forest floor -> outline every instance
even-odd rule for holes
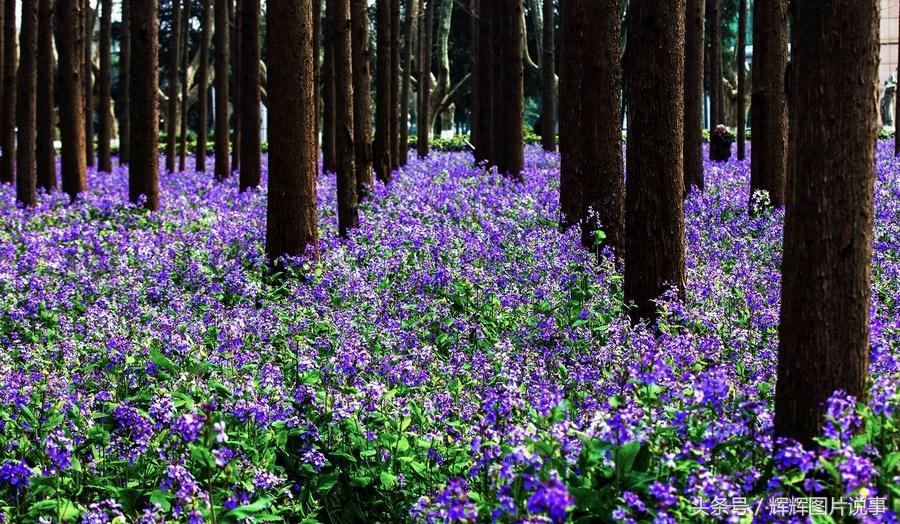
[[[900,166],[886,143],[878,146],[871,338],[871,395],[865,405],[839,394],[831,401],[829,420],[817,452],[790,446],[773,458],[772,414],[776,361],[783,210],[747,217],[749,163],[706,164],[707,191],[686,200],[687,296],[683,303],[665,298],[658,332],[630,325],[623,311],[621,272],[609,258],[582,251],[576,232],[558,232],[558,155],[527,148],[524,182],[515,183],[472,166],[467,153],[439,153],[410,165],[362,205],[361,228],[346,242],[337,238],[334,176],[320,177],[320,261],[298,260],[286,276],[270,277],[264,269],[265,191],[238,194],[235,179],[222,184],[195,170],[162,177],[161,211],[151,215],[127,205],[127,172],[90,175],[91,192],[72,206],[56,194],[32,211],[15,208],[12,188],[0,190],[0,521],[116,522],[310,522],[497,521],[501,522],[787,520],[812,504],[811,494],[834,497],[863,521],[896,522],[900,498]]]

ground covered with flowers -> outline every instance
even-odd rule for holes
[[[773,512],[774,498],[819,495],[854,500],[855,520],[895,522],[900,505],[900,166],[885,143],[878,154],[870,399],[865,405],[840,394],[831,401],[829,421],[815,452],[790,445],[773,457],[772,416],[777,340],[782,210],[747,217],[749,163],[707,164],[708,191],[687,199],[688,278],[686,302],[665,299],[659,330],[630,326],[623,309],[621,272],[609,258],[580,250],[577,232],[558,232],[558,156],[529,147],[523,183],[515,183],[475,167],[466,153],[445,153],[415,162],[363,204],[361,228],[347,241],[337,240],[333,175],[320,178],[321,260],[313,263],[298,258],[285,276],[270,276],[264,269],[265,191],[239,195],[234,180],[218,185],[210,175],[192,171],[163,177],[162,211],[152,215],[126,205],[127,173],[91,174],[91,193],[72,206],[62,196],[45,196],[38,210],[16,209],[11,187],[0,191],[0,522],[616,522],[761,521],[806,520]],[[709,511],[711,502],[744,500],[757,516]]]

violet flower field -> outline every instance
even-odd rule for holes
[[[91,192],[71,206],[63,194],[45,195],[36,209],[16,208],[13,188],[0,187],[0,522],[214,522],[370,523],[413,522],[842,522],[839,516],[788,515],[777,510],[785,498],[823,496],[858,501],[846,514],[847,522],[898,522],[900,501],[900,162],[886,142],[878,153],[869,399],[864,404],[837,392],[817,452],[790,445],[773,457],[773,420],[783,209],[748,217],[749,163],[707,164],[707,192],[686,199],[688,288],[685,303],[663,296],[659,327],[630,326],[622,301],[622,273],[609,257],[583,251],[577,231],[558,231],[559,157],[529,146],[522,184],[480,170],[466,153],[438,153],[411,164],[362,204],[361,226],[347,242],[337,238],[335,176],[319,177],[320,260],[297,259],[283,276],[267,274],[264,247],[266,190],[241,194],[234,179],[222,184],[195,170],[162,177],[161,210],[153,215],[127,204],[127,171],[90,175]],[[728,500],[732,511],[716,511],[715,502]],[[734,511],[743,499],[749,511]]]

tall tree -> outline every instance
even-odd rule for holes
[[[555,33],[555,19],[554,0],[543,0],[543,17],[542,58],[541,66],[542,74],[542,145],[546,151],[556,151],[556,114]],[[612,67],[616,68],[617,64],[613,62]]]
[[[751,150],[751,200],[748,205],[753,210],[753,194],[759,190],[768,192],[770,204],[777,207],[784,205],[787,167],[788,122],[785,77],[787,65],[787,0],[754,0],[753,15],[753,58],[754,78],[752,87],[751,116],[753,127],[753,146]]]
[[[6,145],[6,132],[8,121],[8,117],[6,113],[5,89],[6,61],[6,47],[5,43],[8,39],[6,37],[6,25],[5,20],[10,18],[7,11],[11,8],[14,14],[16,3],[8,0],[0,0],[0,183],[5,182],[4,169],[5,162],[3,150]]]
[[[747,0],[739,0],[739,16],[737,46],[737,119],[737,156],[738,160],[743,161],[746,155],[746,82],[746,44],[745,44],[747,28]]]
[[[242,126],[241,111],[240,83],[241,73],[241,40],[240,21],[242,4],[240,0],[229,1],[229,18],[231,22],[231,30],[232,40],[230,62],[232,67],[231,74],[229,92],[232,98],[231,135],[231,170],[239,172],[241,168],[240,161],[241,124]]]
[[[350,0],[330,0],[328,8],[331,16],[334,69],[336,138],[335,147],[338,160],[337,171],[337,190],[339,235],[346,238],[350,230],[358,227],[358,196],[356,184],[354,137],[353,78],[352,66],[353,56]]]
[[[229,21],[227,5],[231,0],[214,0],[215,32],[214,82],[215,94],[215,163],[214,172],[217,180],[226,180],[231,174],[229,167],[229,124],[228,119],[229,87],[228,68],[229,56]]]
[[[20,60],[18,70],[18,101],[17,116],[18,132],[17,179],[16,187],[17,201],[27,207],[36,204],[36,160],[35,155],[36,137],[37,43],[37,0],[22,0],[20,46],[21,44]]]
[[[391,44],[390,48],[391,60],[391,80],[390,84],[391,96],[390,130],[391,164],[391,171],[398,169],[400,164],[399,160],[400,114],[400,43],[400,34],[401,30],[400,19],[400,6],[401,0],[393,0],[391,7]]]
[[[61,145],[61,167],[62,189],[74,200],[79,194],[87,189],[84,112],[83,67],[83,55],[82,50],[84,34],[82,27],[84,19],[85,0],[57,0],[57,33],[56,44],[59,60],[59,121]]]
[[[110,144],[112,134],[110,73],[111,69],[111,36],[112,14],[112,0],[102,0],[101,5],[99,51],[100,63],[98,79],[98,90],[99,94],[98,103],[99,126],[98,141],[98,170],[103,173],[112,171]]]
[[[141,64],[145,71],[139,75],[131,75],[131,134],[132,160],[129,171],[129,199],[137,204],[143,196],[145,208],[155,211],[159,205],[159,163],[158,159],[159,105],[157,93],[159,77],[158,68],[158,25],[157,20],[158,4],[157,0],[131,0],[131,16],[132,58],[134,63]]]
[[[683,294],[685,269],[682,150],[683,146],[685,1],[661,2],[654,0],[631,0],[627,21],[627,38],[625,64],[626,93],[629,116],[627,153],[625,264],[625,301],[635,304],[630,314],[634,320],[656,318],[655,300],[673,284]]]
[[[17,44],[16,29],[16,6],[19,0],[4,0],[3,41],[3,80],[2,115],[0,115],[0,147],[2,151],[2,158],[0,158],[0,183],[13,183],[15,179],[15,129]]]
[[[353,85],[353,115],[355,146],[354,161],[356,172],[356,184],[358,196],[362,197],[374,186],[373,174],[371,132],[371,84],[368,4],[367,0],[351,0],[351,7],[353,58],[352,63]]]
[[[419,44],[420,42],[419,73],[417,85],[418,93],[417,116],[417,134],[417,150],[420,158],[428,157],[431,131],[431,123],[430,114],[432,37],[434,14],[434,0],[420,0],[424,11],[424,19],[420,27]]]
[[[879,2],[875,0],[824,0],[797,3],[792,48],[792,113],[796,112],[796,129],[790,130],[790,188],[785,218],[779,358],[775,406],[775,434],[811,446],[824,421],[826,399],[836,390],[842,390],[864,403],[867,390],[867,366],[870,355],[869,336],[870,287],[873,231],[874,155],[877,132],[876,90],[878,81],[879,43]]]
[[[208,80],[209,48],[211,17],[210,0],[202,0],[201,29],[201,38],[197,85],[198,85],[197,106],[198,125],[197,134],[196,163],[196,171],[205,172],[206,168],[206,151],[208,136]]]
[[[128,164],[130,160],[130,103],[131,47],[130,24],[130,6],[131,0],[121,0],[122,19],[118,69],[119,79],[119,160],[120,164]]]
[[[523,34],[524,28],[523,5],[520,0],[498,0],[496,4],[496,16],[491,19],[494,24],[494,45],[496,56],[495,72],[497,76],[493,83],[494,91],[493,109],[494,145],[494,163],[500,173],[514,177],[520,177],[524,166],[524,148],[523,135],[524,103]]]
[[[710,114],[709,129],[710,135],[718,124],[723,123],[724,115],[721,109],[721,99],[723,95],[721,72],[720,66],[722,59],[721,34],[721,12],[722,0],[707,0],[707,30],[708,52],[707,56],[708,68],[708,83],[710,102]]]
[[[241,52],[241,81],[240,105],[241,109],[241,140],[240,183],[241,191],[259,186],[261,176],[260,111],[261,96],[260,89],[260,50],[259,39],[260,5],[259,0],[240,0],[241,4],[240,20],[241,24],[240,46]]]
[[[605,0],[599,5],[593,0],[562,0],[560,7],[561,20],[560,131],[561,174],[560,187],[560,201],[563,227],[581,226],[583,246],[595,248],[596,231],[602,229],[606,235],[606,243],[621,257],[624,253],[624,199],[625,195],[622,147],[619,61],[620,57],[620,0]],[[583,42],[594,42],[595,46],[584,46]]]
[[[703,145],[703,134],[704,70],[704,33],[706,0],[686,0],[685,61],[685,104],[684,152],[684,183],[686,192],[694,185],[700,190],[704,189]]]
[[[495,7],[493,2],[486,0],[475,0],[477,4],[477,12],[475,17],[472,59],[472,67],[474,74],[473,88],[472,135],[475,162],[486,162],[493,156],[494,142],[493,123],[492,119],[494,98],[492,66],[494,62],[494,52],[492,30]]]
[[[54,103],[55,63],[53,47],[53,0],[38,0],[37,89],[36,115],[37,113],[36,151],[37,187],[49,192],[57,187],[56,167],[54,141],[55,118]]]
[[[308,0],[270,2],[267,7],[268,69],[268,113],[269,145],[266,250],[269,261],[275,265],[281,257],[302,255],[309,249],[316,253],[318,239],[316,201],[316,182],[318,166],[318,157],[316,145],[316,91],[314,83],[312,1]]]
[[[316,145],[316,151],[319,151],[320,143],[321,120],[323,115],[321,98],[322,94],[322,70],[321,63],[322,59],[321,55],[322,41],[322,12],[324,0],[312,0],[313,28],[313,61],[314,87],[316,92],[315,103],[315,119],[316,131],[315,135]]]
[[[390,49],[391,35],[391,6],[392,0],[376,0],[376,113],[375,132],[373,148],[373,157],[375,173],[379,181],[386,183],[390,181],[391,175],[391,165],[390,128],[392,105],[390,84],[393,79],[390,70],[392,61]]]
[[[83,44],[81,48],[83,55],[83,81],[85,141],[86,159],[87,166],[92,167],[96,164],[94,141],[94,111],[93,58],[94,14],[90,5],[90,0],[84,0],[83,21],[81,26],[83,33]]]
[[[409,114],[411,86],[414,40],[418,36],[415,32],[417,24],[418,12],[418,0],[407,0],[405,13],[404,32],[403,65],[400,98],[400,127],[399,162],[402,167],[408,163],[409,143]]]
[[[328,0],[325,5],[323,28],[323,54],[322,75],[323,85],[322,104],[323,108],[322,125],[323,168],[325,172],[333,172],[337,171],[336,139],[335,94],[333,37],[332,6]]]
[[[186,168],[187,146],[187,130],[189,99],[189,77],[191,20],[192,0],[184,0],[185,4],[182,13],[182,33],[179,37],[181,41],[182,53],[180,66],[182,75],[181,84],[181,99],[180,112],[181,116],[179,134],[179,170],[183,172]]]
[[[173,173],[176,168],[176,149],[178,126],[177,128],[178,113],[180,56],[181,50],[180,40],[181,32],[181,0],[172,0],[171,30],[169,46],[168,83],[168,98],[166,124],[166,170]]]

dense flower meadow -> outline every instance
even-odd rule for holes
[[[900,165],[885,143],[878,151],[870,398],[866,404],[836,393],[818,451],[774,443],[772,433],[783,210],[747,217],[749,163],[708,164],[708,191],[686,200],[689,286],[684,304],[663,296],[659,328],[631,327],[624,313],[621,270],[606,256],[582,251],[577,232],[558,232],[558,156],[529,147],[523,183],[515,183],[472,165],[466,153],[445,153],[415,162],[363,204],[361,228],[346,242],[336,236],[335,177],[320,177],[321,260],[295,260],[285,275],[269,275],[264,266],[265,191],[240,195],[233,180],[223,184],[193,171],[163,177],[162,211],[151,215],[126,204],[127,172],[90,175],[91,193],[72,206],[60,195],[45,196],[38,210],[16,208],[11,187],[0,191],[0,522],[331,522],[707,522],[842,521],[833,503],[825,517],[813,512],[819,496],[841,501],[851,521],[897,522],[900,504]]]

